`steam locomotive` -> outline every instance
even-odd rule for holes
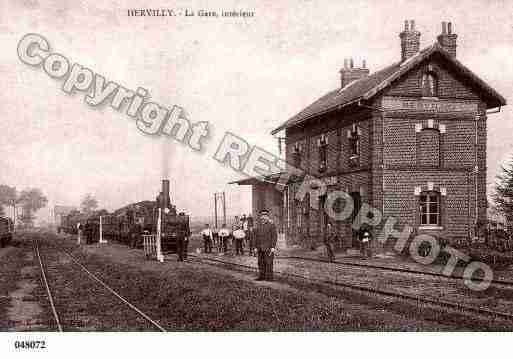
[[[14,230],[13,221],[9,218],[4,217],[0,217],[0,248],[2,248],[9,244],[12,239],[12,235]]]
[[[135,243],[139,248],[142,244],[142,234],[157,234],[159,211],[161,218],[161,244],[163,252],[176,252],[178,238],[190,236],[190,225],[189,216],[182,212],[178,214],[175,206],[171,204],[169,192],[169,180],[165,179],[162,182],[162,190],[153,202],[148,200],[130,204],[109,213],[105,210],[97,211],[87,215],[78,211],[74,211],[63,217],[60,229],[69,234],[77,234],[79,224],[84,228],[92,229],[92,239],[97,242],[99,238],[100,216],[102,223],[102,234],[105,239],[118,241],[126,244]]]

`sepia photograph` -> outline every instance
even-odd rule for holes
[[[389,0],[173,1],[0,0],[0,77],[5,92],[0,105],[0,321],[0,352],[10,357],[32,353],[54,357],[162,355],[259,358],[264,355],[304,357],[345,355],[419,357],[446,356],[483,357],[491,345],[503,356],[513,329],[513,110],[508,106],[513,92],[513,2],[496,0],[432,1]]]

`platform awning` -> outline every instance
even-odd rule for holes
[[[229,184],[248,185],[268,184],[272,185],[276,185],[281,176],[284,175],[284,171],[279,173],[273,174],[267,176],[251,177],[246,178],[235,181],[229,182]],[[288,180],[288,182],[283,185],[288,185],[289,183],[294,182],[301,178],[296,175],[292,175]]]

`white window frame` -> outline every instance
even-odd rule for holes
[[[442,196],[440,192],[429,190],[431,191],[424,191],[419,194],[419,221],[421,229],[441,229],[441,202]],[[437,212],[430,212],[430,205],[434,204],[436,203],[437,207]],[[431,216],[436,216],[436,223],[430,223]],[[422,200],[422,196],[426,196],[427,201],[423,202]],[[436,201],[431,201],[431,199],[434,195],[436,197]],[[427,217],[426,218],[426,223],[423,223],[423,216]],[[425,208],[425,211],[422,209]]]

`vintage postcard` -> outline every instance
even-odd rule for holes
[[[0,0],[0,74],[4,92],[0,106],[0,300],[0,352],[12,355],[36,352],[60,357],[80,349],[78,355],[140,356],[150,353],[199,356],[256,357],[266,350],[281,356],[343,355],[374,356],[397,352],[397,346],[412,346],[416,357],[441,353],[470,356],[490,355],[485,344],[476,349],[470,343],[475,332],[509,332],[504,337],[489,336],[495,348],[508,344],[513,325],[513,113],[509,105],[513,88],[513,4],[507,1],[349,1],[140,1]],[[412,338],[396,332],[421,332]]]

